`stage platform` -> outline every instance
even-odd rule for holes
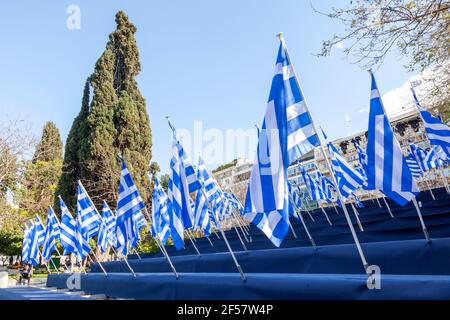
[[[186,249],[178,251],[172,246],[166,246],[181,277],[177,280],[171,272],[166,261],[159,253],[141,255],[142,261],[135,256],[130,256],[129,262],[137,273],[136,279],[131,275],[123,261],[103,263],[109,276],[102,274],[97,264],[92,265],[92,272],[81,276],[81,290],[89,294],[102,294],[115,298],[140,299],[450,299],[450,197],[443,188],[433,190],[437,200],[433,202],[428,191],[420,193],[418,200],[428,229],[433,241],[429,244],[425,241],[418,217],[412,202],[403,208],[388,200],[395,218],[390,216],[381,198],[382,209],[376,202],[366,201],[359,211],[364,231],[360,231],[351,211],[353,222],[369,264],[381,267],[381,290],[369,290],[366,285],[367,278],[341,209],[337,214],[334,208],[327,208],[326,212],[332,221],[332,227],[328,224],[321,210],[312,211],[314,222],[304,213],[307,225],[318,246],[317,251],[312,248],[301,225],[296,219],[291,219],[298,238],[290,232],[280,248],[275,248],[260,230],[250,225],[251,241],[245,243],[249,252],[244,251],[235,230],[228,230],[226,234],[247,277],[247,282],[242,282],[222,239],[218,239],[214,234],[210,236],[213,246],[204,238],[197,239],[196,244],[202,255],[196,255],[193,246],[186,240]],[[48,276],[47,286],[66,288],[67,274]]]

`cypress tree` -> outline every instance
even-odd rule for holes
[[[54,123],[49,120],[44,126],[42,136],[40,140],[36,146],[34,155],[32,161],[34,164],[38,161],[51,161],[55,160],[62,159],[62,149],[63,145],[60,134],[58,129]]]
[[[119,154],[123,156],[141,194],[148,204],[150,199],[150,185],[147,173],[151,156],[151,130],[145,100],[140,93],[135,78],[141,70],[137,45],[135,37],[136,28],[121,10],[116,15],[117,28],[110,36],[105,50],[97,62],[94,72],[90,78],[90,83],[93,88],[93,96],[87,121],[88,135],[80,141],[82,147],[80,151],[81,179],[94,201],[98,204],[104,199],[114,207],[117,199],[118,184],[120,173],[120,162],[117,157]]]
[[[88,134],[87,118],[89,114],[89,104],[90,90],[89,79],[87,79],[85,84],[80,112],[74,120],[66,140],[62,173],[57,187],[56,195],[61,195],[65,202],[68,206],[75,207],[76,189],[76,181],[81,178],[80,155],[85,148],[81,143],[81,141],[85,140]],[[59,208],[59,200],[55,197],[55,208]]]
[[[62,150],[63,146],[59,131],[53,122],[47,122],[44,127],[42,137],[36,146],[34,155],[31,161],[27,163],[26,169],[21,182],[20,197],[20,207],[26,210],[30,214],[38,212],[46,212],[49,206],[53,204],[55,192],[61,174],[62,162]]]

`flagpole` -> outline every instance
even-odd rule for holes
[[[447,179],[444,172],[442,165],[438,158],[438,165],[440,169],[442,175],[445,188],[447,193],[450,194],[450,190]],[[427,133],[425,129],[425,134],[425,135],[430,147],[430,149],[432,149],[432,145]],[[418,109],[419,115],[425,128],[425,122],[419,109],[417,104],[416,107]],[[416,97],[415,93],[414,88],[411,83],[411,90],[414,98],[415,97]],[[415,99],[415,103],[416,105],[416,100]],[[417,99],[417,103],[419,103],[418,101]]]
[[[361,222],[359,218],[359,214],[354,205],[353,202],[350,201],[350,204],[352,208],[356,219],[361,232],[364,232],[364,230],[362,226]]]
[[[358,238],[354,229],[353,224],[351,220],[342,196],[339,190],[337,182],[332,170],[329,160],[326,154],[324,146],[320,142],[320,148],[328,169],[335,185],[337,188],[336,192],[337,192],[347,223],[350,229],[352,235],[359,254],[365,271],[368,272],[369,263],[368,264]],[[283,37],[283,35],[281,32],[276,36],[278,36],[286,52],[287,57],[292,67],[292,70],[297,84],[299,88],[301,88],[295,69],[289,56],[288,50]],[[315,132],[318,132],[313,119],[311,118],[311,123],[313,127]],[[309,112],[309,109],[306,102],[306,98],[304,98],[305,102],[305,107]]]
[[[154,236],[154,238],[160,250],[167,260],[173,272],[176,277],[177,280],[179,277],[178,273],[174,266],[172,261],[164,246],[164,245],[158,235],[157,233],[155,238]],[[145,207],[144,210],[144,212],[149,220],[148,226],[147,226],[151,231],[151,227],[150,223],[153,224],[153,221],[150,214],[149,213],[147,207]]]
[[[294,210],[297,216],[300,220],[302,224],[314,250],[318,249],[317,248],[314,240],[310,234],[308,229],[305,223],[301,214],[301,211],[299,214],[298,210],[299,211],[297,206],[293,199],[292,195],[289,192],[289,197],[292,205],[294,206]]]
[[[418,205],[416,198],[414,197],[412,200],[418,214],[419,218],[422,228],[422,229],[427,241],[427,243],[431,243],[432,241],[430,237],[427,229],[422,216],[421,211]]]
[[[222,227],[220,227],[219,230],[225,242],[227,247],[238,270],[240,274],[242,281],[246,282],[246,277],[239,263],[238,262],[232,249],[224,232]],[[175,129],[169,119],[169,116],[164,117],[167,119],[169,126],[172,130],[175,133]],[[207,197],[207,196],[204,190],[204,186],[202,182],[201,181],[202,186],[200,189],[203,194],[206,199]]]
[[[388,203],[385,196],[384,195],[383,193],[383,197],[382,197],[385,204],[388,209],[389,213],[392,219],[393,217],[394,219],[394,216]]]

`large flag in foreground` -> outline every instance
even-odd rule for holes
[[[253,166],[246,198],[244,211],[246,219],[254,224],[265,233],[275,246],[279,246],[287,233],[289,228],[288,222],[289,217],[288,190],[286,169],[291,163],[320,144],[319,138],[313,125],[312,120],[294,73],[293,67],[289,59],[283,38],[280,42],[273,79],[261,132],[260,131],[257,150],[257,158]]]
[[[373,74],[371,74],[371,93],[367,150],[367,176],[369,189],[377,189],[383,192],[387,196],[403,206],[410,201],[420,192],[404,157],[399,143],[395,137],[382,103],[381,97]]]
[[[415,103],[419,111],[424,124],[425,130],[431,145],[431,147],[435,146],[439,146],[443,149],[447,156],[447,158],[450,158],[450,127],[443,123],[442,120],[437,117],[434,117],[431,113],[427,111],[421,106],[413,89],[412,88],[412,92],[414,99]]]
[[[116,230],[118,250],[124,255],[127,255],[128,251],[128,245],[129,243],[131,248],[134,248],[139,238],[139,229],[142,215],[141,211],[145,208],[145,205],[123,159],[122,160],[122,167],[120,180],[119,191],[116,213]]]

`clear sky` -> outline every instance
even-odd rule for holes
[[[0,54],[0,112],[2,117],[18,117],[31,123],[37,136],[46,120],[52,120],[57,124],[65,141],[73,120],[80,108],[84,81],[92,72],[96,61],[104,49],[110,32],[115,28],[114,15],[120,9],[125,11],[138,29],[136,36],[140,52],[142,71],[138,78],[139,88],[146,99],[153,132],[153,154],[163,171],[167,171],[170,158],[170,132],[164,118],[168,113],[176,127],[192,130],[196,120],[203,121],[203,129],[214,128],[221,130],[242,128],[248,129],[262,122],[270,87],[278,45],[277,33],[283,30],[290,53],[313,117],[332,139],[367,129],[370,83],[369,74],[346,60],[341,50],[337,47],[330,58],[318,58],[313,55],[319,51],[323,40],[342,30],[341,24],[313,12],[308,0],[247,0],[137,1],[85,0],[60,1],[40,0],[39,4],[34,1],[1,1],[0,35],[2,42]],[[393,54],[376,73],[381,92],[386,92],[402,86],[409,77],[397,55]],[[67,14],[66,10],[69,5],[78,5],[81,11],[81,29],[72,31],[66,27]],[[333,6],[343,5],[349,1],[315,1],[315,6],[323,11]],[[221,163],[208,163],[212,169]]]

